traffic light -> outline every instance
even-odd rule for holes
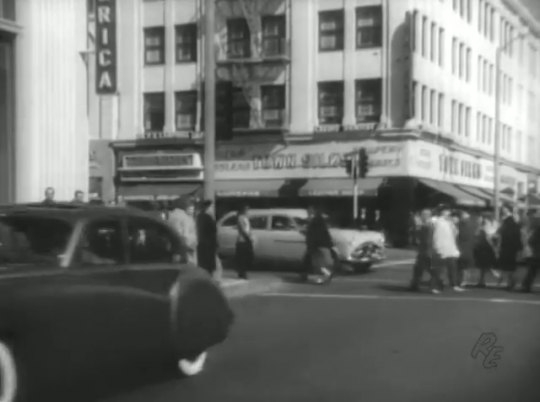
[[[359,150],[359,175],[361,178],[365,178],[369,169],[368,166],[368,156],[366,151],[364,147]]]
[[[345,161],[345,165],[346,173],[350,176],[352,175],[353,171],[353,159],[351,158],[347,158]]]

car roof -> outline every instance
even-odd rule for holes
[[[307,210],[300,208],[274,208],[262,209],[249,209],[249,215],[259,215],[266,214],[264,215],[275,214],[281,214],[301,218],[307,218],[308,215]],[[234,211],[227,213],[227,215],[234,214]]]
[[[0,215],[10,214],[53,217],[67,221],[76,221],[82,218],[116,217],[129,216],[136,216],[148,218],[156,218],[150,213],[131,207],[113,207],[100,205],[84,204],[77,204],[65,202],[59,202],[54,204],[34,203],[28,203],[8,204],[0,205]]]

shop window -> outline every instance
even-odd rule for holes
[[[176,36],[176,62],[192,62],[197,61],[197,24],[185,24],[176,26],[175,32]]]
[[[153,27],[151,28],[144,28],[144,60],[146,65],[157,65],[165,63],[165,27]]]
[[[148,264],[173,263],[176,255],[180,253],[180,245],[175,237],[167,230],[162,226],[150,220],[142,218],[128,219],[128,248],[130,263],[135,264]]]
[[[194,130],[195,128],[197,116],[197,91],[183,91],[179,92],[176,92],[175,96],[176,122],[176,130]]]
[[[382,79],[371,79],[369,80],[356,80],[356,119],[358,123],[362,122],[379,121],[381,112],[382,94]]]
[[[261,86],[262,108],[262,118],[266,127],[282,127],[284,123],[285,107],[285,85],[272,85],[270,86]]]
[[[368,7],[360,7],[356,9],[356,22],[357,26],[356,31],[356,45],[357,49],[363,48],[378,47],[382,45],[382,6],[370,6]]]
[[[15,0],[0,0],[0,19],[15,20]]]
[[[343,81],[336,81],[334,82],[322,82],[318,84],[318,92],[319,102],[318,106],[319,110],[318,116],[319,120],[319,124],[341,124],[343,117],[343,104],[344,88]]]
[[[165,93],[145,93],[144,96],[144,125],[145,131],[162,131],[164,127],[165,123]]]
[[[245,18],[235,18],[227,20],[227,35],[228,57],[231,58],[247,58],[251,57],[251,37],[248,24]]]
[[[330,11],[324,11],[319,13],[319,51],[328,51],[343,50],[344,46],[344,10],[332,10]]]
[[[234,88],[232,96],[233,112],[233,128],[249,128],[250,124],[251,108],[246,96],[245,90],[242,88]]]
[[[249,218],[251,229],[256,230],[266,230],[267,228],[267,217],[265,216],[254,216]]]
[[[275,16],[264,16],[262,19],[262,51],[264,56],[276,56],[285,54],[285,38],[286,34],[285,29],[285,22],[286,20],[284,15],[277,15]]]

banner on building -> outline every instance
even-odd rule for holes
[[[117,92],[117,54],[116,31],[116,0],[96,0],[96,42],[95,46],[96,50],[96,93],[100,95],[113,94]]]

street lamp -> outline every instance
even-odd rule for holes
[[[494,195],[495,217],[497,221],[500,219],[500,105],[500,73],[501,53],[516,40],[517,40],[528,35],[525,33],[521,33],[502,44],[497,46],[496,50],[495,67],[495,100],[494,129]]]

